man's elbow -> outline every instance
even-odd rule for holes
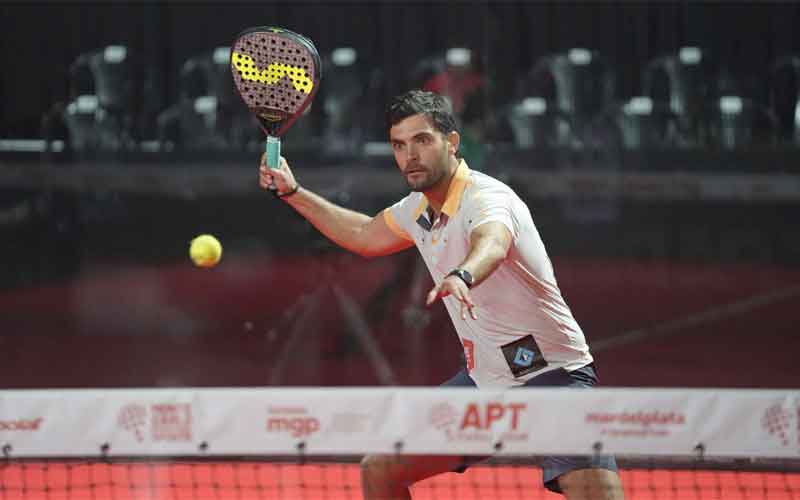
[[[353,250],[355,254],[363,258],[370,259],[376,257],[378,257],[380,254],[368,248],[358,248],[360,249]]]
[[[390,243],[384,242],[369,241],[364,244],[352,249],[352,251],[362,257],[370,259],[376,257],[380,257],[390,255],[406,249],[412,246],[411,244],[404,242],[399,243],[395,242]]]
[[[379,250],[370,245],[366,242],[362,243],[358,242],[360,243],[350,248],[351,252],[361,257],[369,259],[383,255]]]
[[[357,252],[359,256],[369,259],[377,257],[380,257],[392,254],[403,249],[404,248],[387,247],[370,245],[361,249],[361,251]]]

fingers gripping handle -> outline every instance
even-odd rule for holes
[[[266,145],[266,161],[268,168],[275,169],[279,168],[280,151],[281,147],[281,141],[279,137],[269,136],[268,134]],[[277,189],[273,179],[270,185],[270,189],[274,191]]]

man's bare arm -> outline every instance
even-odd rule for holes
[[[400,237],[391,230],[386,223],[382,212],[374,217],[339,206],[312,192],[301,187],[298,192],[287,199],[288,203],[326,237],[343,248],[366,257],[371,257],[391,254],[413,246],[413,242]]]
[[[488,277],[501,263],[505,259],[512,244],[512,235],[508,228],[500,222],[487,222],[474,229],[470,235],[470,249],[468,255],[459,267],[471,273],[474,279],[474,285],[478,284]]]
[[[299,186],[285,158],[281,157],[278,170],[266,167],[263,155],[259,171],[259,184],[264,189],[275,189],[283,199],[324,235],[342,248],[366,257],[380,256],[397,252],[410,247],[414,243],[397,234],[388,227],[382,213],[374,217],[339,206],[312,192]]]

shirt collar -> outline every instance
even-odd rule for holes
[[[446,214],[448,217],[452,217],[458,209],[469,179],[470,171],[465,161],[461,159],[449,186],[445,201],[442,207],[442,212]]]
[[[464,192],[468,184],[470,173],[467,163],[461,159],[448,188],[444,203],[442,207],[442,213],[446,214],[448,218],[453,216],[460,206],[461,201]],[[429,204],[427,197],[422,196],[420,203],[415,211],[413,218],[426,230],[430,230],[431,222],[427,220],[426,213]]]

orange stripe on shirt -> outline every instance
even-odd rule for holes
[[[390,230],[398,236],[408,241],[413,242],[413,238],[404,230],[399,226],[392,213],[390,208],[388,208],[383,211],[383,216],[386,223]]]

